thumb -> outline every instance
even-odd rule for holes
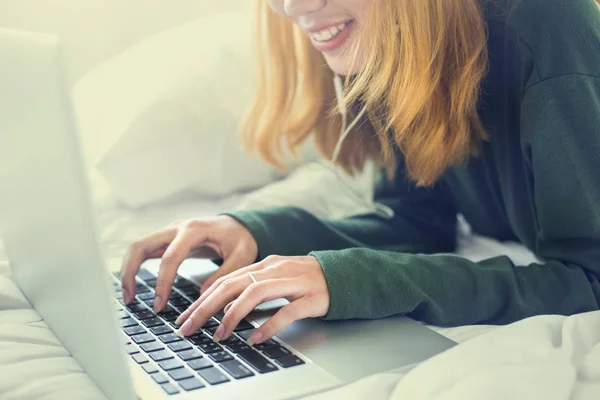
[[[206,279],[201,288],[201,293],[203,293],[210,288],[215,281],[221,277],[229,274],[239,269],[247,266],[246,258],[241,250],[234,252],[225,259],[223,264],[219,268],[219,269]]]

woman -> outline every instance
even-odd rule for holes
[[[212,316],[232,301],[214,339],[226,339],[240,320],[262,301],[284,297],[291,302],[251,335],[250,342],[261,343],[298,318],[319,317],[327,319],[374,318],[403,314],[436,325],[507,323],[538,314],[570,314],[599,309],[600,295],[600,17],[595,0],[271,0],[259,4],[258,54],[261,73],[256,100],[244,125],[247,145],[278,166],[282,141],[294,149],[312,134],[323,155],[350,172],[357,172],[370,159],[386,172],[375,199],[393,212],[387,216],[375,214],[324,222],[297,208],[284,208],[236,212],[213,218],[189,221],[148,236],[130,247],[122,269],[124,298],[131,301],[135,293],[134,277],[144,259],[163,256],[154,300],[156,311],[164,308],[179,264],[193,250],[211,248],[225,263],[202,287],[200,298],[178,318],[182,335],[191,335]],[[455,249],[457,213],[464,216],[475,232],[501,241],[518,240],[544,261],[521,268],[504,256],[477,262],[446,254]],[[341,138],[342,117],[335,114],[335,73],[346,77],[345,99],[351,118],[366,110],[356,129]],[[332,153],[340,139],[344,139],[338,156]]]

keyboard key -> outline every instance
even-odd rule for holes
[[[280,344],[272,339],[270,339],[262,343],[254,345],[254,347],[258,350],[263,350],[276,347],[280,347]]]
[[[241,343],[241,341],[237,336],[232,334],[226,340],[222,340],[220,343],[220,344],[225,345],[229,345],[239,343]]]
[[[162,351],[158,351],[150,353],[149,356],[156,362],[165,361],[163,360],[173,359],[174,357],[171,353],[166,350],[160,350]]]
[[[277,367],[271,362],[257,352],[253,350],[246,350],[238,353],[237,354],[241,359],[247,363],[254,369],[260,373],[266,373],[271,372],[277,370]]]
[[[153,309],[154,307],[154,298],[152,298],[144,300],[144,302],[149,308]]]
[[[118,310],[117,314],[118,318],[123,320],[126,319],[130,318],[128,313],[123,310]]]
[[[190,378],[194,376],[191,372],[186,369],[182,368],[178,368],[169,372],[169,376],[173,379],[177,381]]]
[[[276,359],[287,356],[291,355],[291,352],[287,349],[283,347],[274,347],[272,348],[264,349],[263,354],[272,359]]]
[[[221,363],[224,361],[228,361],[233,359],[234,358],[230,354],[225,351],[218,351],[220,352],[210,354],[209,356],[213,361],[217,363]]]
[[[172,299],[169,303],[179,309],[187,309],[192,303],[188,300],[182,297],[181,298],[173,300]]]
[[[143,365],[142,366],[142,367],[146,373],[151,374],[155,373],[159,371],[157,367],[153,364],[147,363]]]
[[[189,342],[185,341],[181,341],[179,342],[175,342],[168,345],[169,348],[174,352],[178,352],[187,350],[192,349],[192,345]]]
[[[175,320],[171,321],[169,321],[169,325],[175,329],[179,329],[180,327],[180,325],[178,325],[174,322]]]
[[[166,325],[163,325],[159,326],[153,327],[149,330],[155,335],[161,335],[171,333],[173,333],[173,330],[167,326]]]
[[[154,292],[147,292],[149,293],[144,293],[140,295],[136,296],[141,300],[144,301],[152,299],[154,299],[155,295]]]
[[[150,292],[150,289],[144,285],[140,283],[139,282],[136,286],[136,294],[141,294]]]
[[[200,294],[198,288],[194,286],[190,286],[183,288],[179,288],[180,292],[181,292],[187,296],[188,296],[194,299],[194,300],[198,298]]]
[[[236,379],[242,379],[254,375],[252,371],[251,371],[245,366],[236,360],[229,360],[231,361],[226,361],[220,364],[223,369]]]
[[[249,330],[237,332],[235,333],[238,335],[246,341],[247,341],[250,336],[254,331],[254,329],[250,330]]]
[[[126,307],[128,311],[134,313],[139,311],[146,310],[146,307],[144,306],[136,300],[133,301],[133,302],[128,305]]]
[[[176,309],[172,307],[167,304],[164,308],[158,315],[162,317],[164,314],[173,312],[177,312],[177,310]]]
[[[183,361],[188,361],[196,359],[201,358],[203,357],[201,353],[197,350],[195,349],[192,349],[188,350],[182,351],[177,354]]]
[[[146,269],[145,268],[141,268],[136,276],[142,280],[147,282],[147,281],[152,279],[156,279],[156,276]]]
[[[242,351],[249,350],[251,349],[247,344],[242,342],[238,342],[227,346],[226,347],[228,350],[234,353],[238,353]]]
[[[164,370],[169,371],[183,367],[183,364],[177,360],[173,359],[169,359],[171,360],[167,360],[159,362],[159,366]]]
[[[123,328],[131,327],[133,326],[137,326],[138,324],[134,319],[129,317],[130,318],[123,319],[120,321],[122,329]]]
[[[135,312],[136,317],[141,320],[152,318],[156,317],[155,316],[154,312],[148,309],[146,309],[144,310]]]
[[[144,364],[149,362],[148,358],[143,354],[141,353],[136,354],[132,355],[132,357],[137,364]]]
[[[160,373],[155,373],[151,375],[152,379],[153,379],[159,384],[163,384],[169,382],[168,378],[163,374],[159,372]]]
[[[214,368],[209,368],[203,369],[198,371],[198,374],[210,384],[215,385],[230,381],[228,377],[219,370],[213,367]]]
[[[187,338],[189,340],[196,345],[199,345],[209,343],[214,343],[211,338],[201,333],[198,333],[194,335]]]
[[[205,386],[199,379],[195,378],[190,378],[192,379],[186,379],[178,382],[179,384],[184,390],[189,391],[195,390],[197,389],[204,388]]]
[[[129,328],[124,328],[123,331],[129,336],[131,336],[146,333],[146,330],[141,327],[142,326],[136,325],[138,326],[127,327]]]
[[[155,351],[164,350],[164,348],[159,342],[155,341],[153,342],[147,343],[140,346],[143,351],[147,353],[153,352]]]
[[[233,357],[228,353],[224,351],[220,351],[222,352],[218,352],[210,354],[209,356],[214,362],[219,363],[233,359]]]
[[[191,368],[195,370],[200,370],[206,368],[212,367],[213,365],[209,360],[202,358],[200,359],[195,359],[191,361],[190,361],[186,364]]]
[[[160,319],[156,317],[153,318],[142,320],[142,324],[145,326],[150,328],[153,327],[164,325],[163,321]]]
[[[190,281],[180,276],[177,276],[174,281],[173,286],[179,289],[180,288],[186,287],[193,286],[193,283]]]
[[[156,278],[152,279],[149,279],[145,281],[147,285],[151,287],[151,288],[155,288],[157,280]]]
[[[179,317],[180,313],[180,312],[174,310],[167,312],[158,314],[163,318],[163,319],[169,322],[173,322]]]
[[[281,358],[275,359],[275,362],[284,368],[288,368],[304,364],[305,362],[296,356],[294,355],[290,355]]]
[[[179,336],[178,336],[174,333],[169,333],[171,334],[167,334],[159,336],[159,338],[163,343],[168,344],[181,341],[184,340]]]
[[[214,318],[212,318],[208,320],[202,328],[206,329],[209,328],[214,327],[219,325],[219,321],[218,321]]]
[[[206,332],[212,336],[214,336],[214,334],[218,328],[218,326],[211,326],[213,327],[208,327],[204,329]]]
[[[198,346],[203,353],[208,354],[214,353],[217,352],[221,351],[224,349],[222,347],[216,344],[211,342],[212,343],[207,343],[201,344]]]
[[[138,353],[139,353],[139,351],[134,345],[130,344],[129,344],[125,346],[125,349],[128,354],[131,355]]]
[[[250,329],[254,329],[255,327],[245,320],[242,320],[234,330],[234,332],[236,332]]]
[[[178,394],[180,391],[177,387],[170,383],[166,383],[161,385],[162,389],[168,394],[171,395]]]
[[[131,340],[137,344],[142,344],[155,341],[154,337],[147,333],[143,334],[136,335],[131,337]]]
[[[180,294],[175,291],[172,291],[169,297],[169,301],[171,301],[181,299],[184,297],[180,295]]]

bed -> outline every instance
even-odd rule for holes
[[[425,362],[410,372],[394,371],[370,377],[330,393],[319,395],[315,399],[348,398],[394,399],[477,399],[486,398],[568,399],[597,399],[600,391],[600,311],[571,317],[549,316],[533,318],[505,327],[483,326],[468,326],[453,328],[430,327],[461,345]],[[0,399],[102,399],[103,395],[48,328],[11,279],[9,265],[5,261],[0,264],[0,388]],[[236,207],[244,202],[245,194],[235,194],[221,199],[180,198],[177,202],[159,204],[136,211],[109,197],[95,198],[103,250],[109,260],[117,261],[128,241],[177,219],[205,216]],[[464,230],[458,253],[475,260],[504,253],[523,263],[534,256],[515,243],[499,243],[489,239],[475,236]]]

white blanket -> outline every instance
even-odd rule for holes
[[[408,373],[394,372],[376,375],[334,391],[311,397],[310,400],[359,398],[402,400],[478,400],[483,399],[572,400],[596,400],[600,398],[600,311],[568,317],[558,316],[543,316],[531,318],[496,330],[462,344],[423,363]]]

